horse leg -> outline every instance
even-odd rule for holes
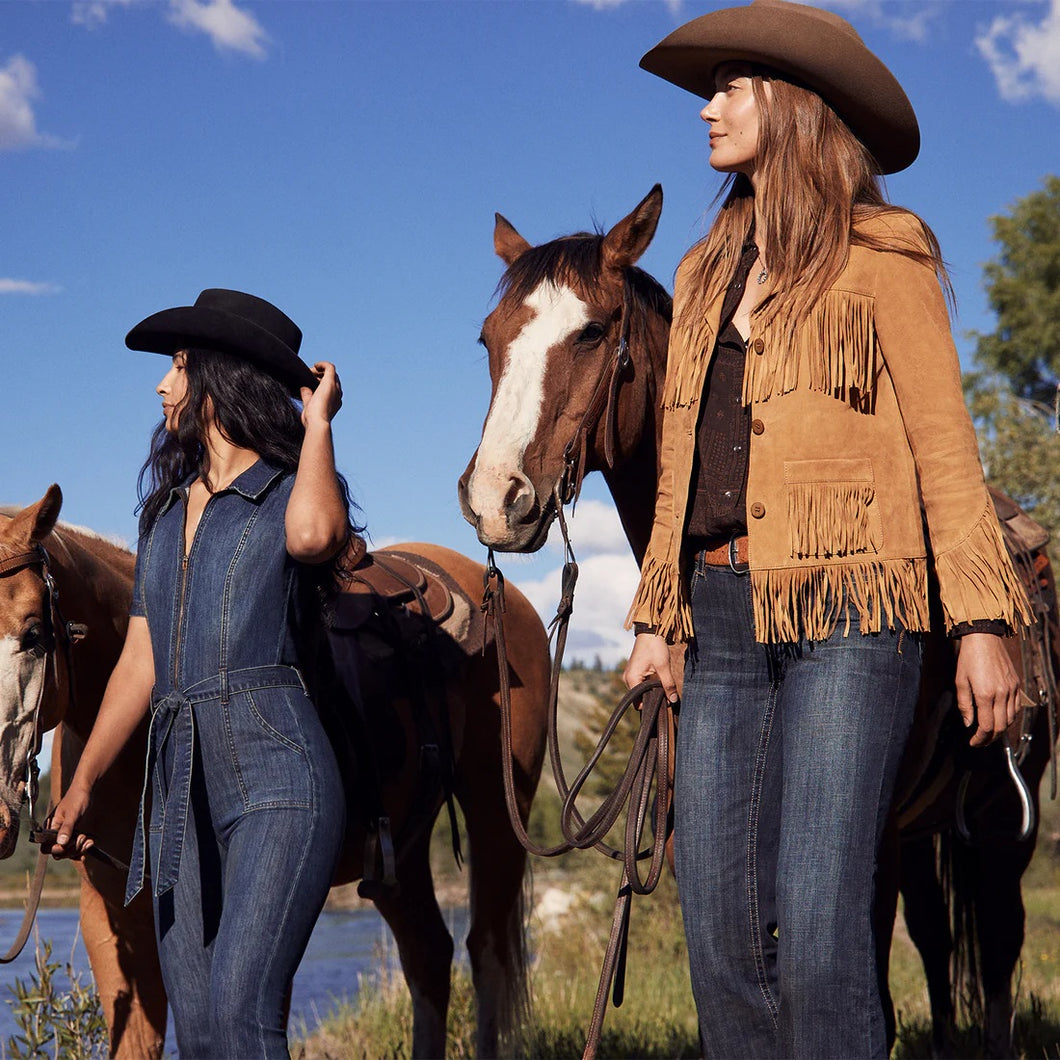
[[[135,946],[135,940],[154,939],[153,917],[150,902],[137,900],[128,910],[109,906],[88,876],[82,870],[80,910],[81,931],[110,1035],[110,1053],[118,1060],[157,1060],[162,1056],[166,1023],[167,1003],[154,946]],[[159,989],[150,989],[153,983],[159,983]]]
[[[402,855],[398,869],[399,887],[385,890],[375,898],[375,904],[389,925],[396,941],[402,969],[411,994],[413,1013],[412,1057],[440,1058],[445,1056],[446,1023],[450,992],[450,975],[454,946],[436,899],[429,862],[431,828],[425,828]]]
[[[158,960],[151,900],[143,893],[127,908],[123,903],[125,878],[110,867],[94,863],[78,865],[80,880],[80,918],[81,932],[110,1035],[110,1052],[117,1058],[154,1060],[162,1055],[167,1015],[167,1001]],[[126,858],[135,816],[135,806],[127,812],[113,809],[128,801],[128,792],[121,779],[136,775],[137,760],[127,752],[98,784],[94,795],[90,828],[105,849]],[[83,750],[82,740],[64,725],[55,730],[52,757],[52,799],[57,801]]]
[[[921,957],[926,977],[932,1020],[932,1053],[935,1058],[948,1058],[954,1056],[954,1015],[950,971],[953,943],[946,900],[937,872],[933,837],[906,840],[902,845],[901,882],[905,921],[911,938]]]
[[[518,1032],[529,1006],[524,888],[526,853],[513,829],[506,806],[500,749],[501,712],[495,659],[480,657],[466,676],[467,721],[456,789],[464,814],[470,850],[470,925],[468,945],[476,1002],[477,1056],[496,1057],[502,1040]],[[542,769],[547,731],[549,664],[547,642],[524,597],[509,591],[507,622],[526,631],[522,637],[508,639],[508,654],[511,682],[511,726],[512,770],[516,809],[525,827]]]
[[[1013,1055],[1012,1036],[1013,1005],[1012,980],[1024,939],[1025,913],[1021,890],[1021,878],[1034,847],[1033,841],[1022,844],[986,841],[976,847],[975,916],[984,1007],[984,1056],[1005,1058]]]

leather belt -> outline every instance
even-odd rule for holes
[[[730,567],[734,572],[741,573],[748,568],[749,559],[748,538],[745,533],[727,538],[719,538],[705,542],[705,547],[696,553],[696,562],[707,566]]]

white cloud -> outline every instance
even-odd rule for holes
[[[41,295],[57,293],[60,289],[55,284],[7,278],[0,278],[0,295]]]
[[[140,0],[75,0],[72,6],[72,21],[76,24],[85,26],[89,28],[95,28],[105,23],[111,10],[117,7],[125,7],[142,1]]]
[[[583,499],[578,501],[573,514],[567,513],[567,525],[573,548],[578,556],[587,556],[603,552],[618,553],[629,552],[629,547],[616,510],[612,502],[592,499]],[[563,544],[558,524],[553,524],[548,541],[548,547],[562,553]]]
[[[603,11],[612,10],[629,1],[627,0],[575,0],[575,2],[592,8],[598,11]],[[681,13],[683,6],[683,0],[665,0],[666,6],[672,13],[676,15]]]
[[[622,554],[596,554],[578,562],[579,574],[574,596],[574,608],[569,627],[565,659],[566,664],[576,659],[591,664],[598,655],[604,666],[612,667],[625,660],[632,648],[633,635],[623,629],[623,624],[639,580],[639,571],[628,546]],[[562,569],[558,567],[536,580],[522,580],[517,569],[505,572],[531,602],[546,624],[551,621],[560,598]]]
[[[852,22],[867,20],[884,27],[899,39],[923,43],[928,39],[931,22],[943,14],[943,5],[936,3],[912,2],[908,0],[899,4],[889,3],[885,0],[794,0],[796,2],[829,8]]]
[[[232,0],[170,0],[168,18],[171,23],[182,29],[206,33],[218,51],[232,50],[260,59],[266,57],[266,45],[269,39],[264,29],[252,14],[235,6]]]
[[[13,150],[36,147],[61,147],[63,143],[56,138],[37,132],[33,101],[40,97],[35,65],[21,55],[14,55],[0,70],[0,150]]]
[[[1039,96],[1060,107],[1060,0],[1049,0],[1048,9],[1043,19],[1037,23],[1031,22],[1021,15],[1000,15],[976,37],[975,45],[992,70],[1002,98],[1011,102],[1019,102]]]

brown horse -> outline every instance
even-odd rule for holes
[[[0,525],[0,856],[9,856],[16,842],[29,765],[43,732],[57,725],[52,764],[52,797],[57,799],[72,772],[94,721],[107,680],[124,640],[135,559],[128,551],[83,530],[57,523],[62,494],[53,485],[41,500],[23,510],[3,509]],[[477,1047],[480,1055],[496,1055],[499,1037],[514,1027],[526,998],[523,892],[525,857],[506,815],[501,775],[497,661],[492,649],[484,651],[478,614],[484,567],[439,545],[414,544],[374,553],[439,573],[452,588],[453,605],[438,623],[431,661],[444,659],[435,673],[411,647],[407,659],[424,687],[436,684],[432,699],[447,713],[446,736],[452,751],[451,789],[462,807],[470,852],[470,926],[468,941],[477,1008]],[[435,897],[428,857],[431,828],[442,802],[441,785],[424,785],[421,721],[407,698],[394,690],[388,726],[375,726],[390,742],[370,752],[388,764],[378,769],[381,805],[390,817],[397,855],[396,886],[376,884],[372,897],[393,931],[413,1002],[413,1056],[443,1056],[453,943]],[[116,1057],[160,1057],[166,1023],[166,1001],[158,965],[150,902],[139,898],[126,910],[122,904],[124,881],[114,869],[89,859],[81,867],[81,924]],[[543,625],[524,595],[509,586],[507,619],[518,632],[510,638],[517,799],[521,815],[528,817],[543,758],[549,673],[548,647]],[[146,735],[142,730],[96,788],[85,826],[110,854],[128,860],[144,770]],[[366,827],[354,814],[336,885],[363,877]],[[360,679],[370,683],[372,662],[368,661]]]
[[[605,234],[575,234],[534,247],[497,214],[493,246],[506,265],[498,303],[485,321],[481,338],[488,350],[493,392],[479,447],[458,483],[462,510],[483,543],[498,550],[532,551],[543,545],[560,503],[575,493],[584,473],[600,469],[608,483],[634,555],[640,564],[649,538],[659,473],[660,401],[672,304],[663,287],[635,265],[651,241],[661,212],[662,192],[657,185],[635,209]],[[906,856],[901,862],[901,883],[910,931],[922,954],[930,986],[936,1041],[943,1049],[952,1029],[950,954],[953,947],[931,836],[952,832],[959,813],[975,843],[953,843],[954,854],[969,871],[954,873],[957,938],[977,955],[987,1048],[1001,1056],[1010,1049],[1011,979],[1024,936],[1020,879],[1034,848],[1036,832],[1018,841],[1021,807],[1008,776],[1002,743],[970,753],[962,744],[954,703],[952,647],[941,634],[928,637],[917,726],[909,742],[897,808]],[[1025,712],[1026,738],[1017,742],[1036,820],[1038,784],[1051,751],[1047,709]],[[881,981],[886,997],[886,968],[897,900],[899,860],[896,840],[881,857],[879,934]],[[1050,615],[1051,667],[1059,659],[1053,579],[1040,542],[1032,564]],[[628,332],[628,359],[614,356]],[[974,938],[961,936],[974,921]]]

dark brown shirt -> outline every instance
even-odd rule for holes
[[[697,431],[697,445],[692,479],[696,484],[686,528],[686,537],[692,550],[697,551],[705,541],[746,533],[746,489],[751,418],[750,411],[742,402],[742,386],[747,346],[731,320],[741,299],[757,254],[756,244],[750,240],[744,244],[738,267],[724,298],[717,338],[707,378]]]

